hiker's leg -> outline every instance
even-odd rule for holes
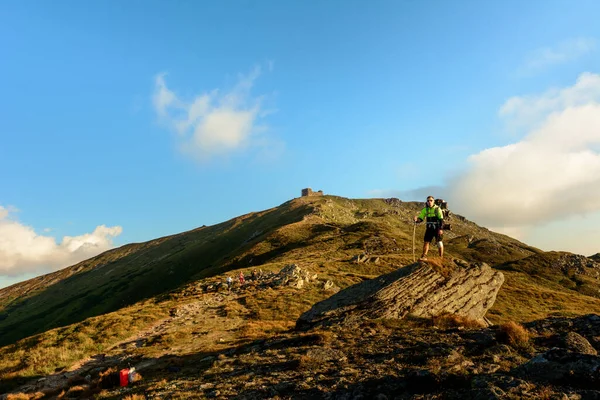
[[[439,252],[440,259],[441,258],[443,258],[444,249],[443,242],[443,233],[439,233],[439,231],[436,236],[437,245]]]
[[[436,234],[436,230],[429,227],[427,227],[425,233],[424,237],[423,256],[424,257],[426,256],[429,249],[430,244],[434,238]]]

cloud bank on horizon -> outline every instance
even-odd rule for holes
[[[261,97],[252,97],[251,90],[256,80],[261,74],[261,68],[257,66],[247,75],[239,75],[237,84],[227,92],[217,89],[198,95],[192,100],[187,101],[181,98],[166,85],[166,72],[155,76],[155,85],[153,99],[154,110],[161,121],[178,134],[179,146],[180,151],[198,161],[207,161],[216,156],[223,156],[248,147],[252,145],[263,146],[268,145],[264,137],[259,137],[260,133],[265,132],[266,126],[258,125],[258,120],[270,112],[264,110]],[[272,69],[271,62],[268,69]]]
[[[104,225],[97,226],[93,232],[75,236],[64,236],[61,242],[57,243],[54,237],[37,234],[33,228],[25,225],[11,217],[15,212],[14,208],[0,206],[0,276],[17,276],[31,273],[42,274],[52,272],[95,256],[113,247],[113,239],[122,233],[122,227],[118,226],[108,227]]]
[[[600,195],[600,74],[582,73],[573,86],[560,89],[553,89],[538,95],[512,97],[500,108],[499,115],[510,123],[515,123],[526,128],[526,133],[520,141],[505,146],[486,149],[469,157],[467,170],[449,180],[448,189],[453,202],[469,212],[470,217],[492,228],[513,229],[600,211],[600,203],[596,202]]]
[[[548,250],[559,250],[564,247],[588,256],[599,251],[597,244],[600,237],[594,227],[600,222],[600,167],[600,74],[585,72],[580,75],[572,86],[550,89],[540,94],[510,97],[499,109],[498,114],[505,122],[507,130],[519,129],[522,139],[511,144],[485,149],[468,157],[466,169],[446,179],[443,185],[436,187],[425,187],[409,191],[394,193],[400,197],[421,199],[430,194],[441,193],[450,201],[454,210],[483,226]],[[576,232],[566,236],[564,232]],[[538,243],[530,243],[535,237]]]

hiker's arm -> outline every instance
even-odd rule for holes
[[[414,218],[415,222],[421,222],[423,221],[425,217],[426,209],[424,209],[426,208],[422,209],[419,215]]]
[[[443,217],[443,213],[442,211],[438,206],[437,211],[438,216],[439,230],[441,232],[443,232],[443,222],[444,218]]]

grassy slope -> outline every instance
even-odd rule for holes
[[[20,363],[11,354],[42,352],[41,348],[70,346],[59,359],[61,363],[100,351],[91,341],[105,347],[164,316],[186,284],[209,276],[221,281],[227,271],[240,269],[247,273],[255,267],[275,271],[289,263],[296,263],[343,287],[377,276],[412,262],[413,216],[419,211],[420,203],[388,204],[381,199],[353,200],[332,196],[319,198],[300,198],[263,212],[249,214],[215,226],[205,227],[144,244],[114,250],[87,261],[87,267],[48,287],[41,286],[7,305],[7,293],[15,293],[18,287],[0,291],[7,317],[0,324],[0,339],[4,345],[51,328],[76,323],[65,328],[58,328],[0,349],[3,359],[15,361],[0,365],[0,373],[32,376],[56,365],[57,361]],[[488,314],[492,322],[526,321],[551,315],[571,315],[600,312],[600,299],[580,293],[556,271],[539,272],[553,255],[480,227],[457,215],[453,221],[453,231],[446,234],[447,254],[470,261],[485,261],[503,270],[506,280],[493,307]],[[319,290],[293,291],[284,292],[268,291],[243,299],[250,316],[244,332],[249,337],[255,338],[292,325],[298,316],[328,294]],[[381,259],[378,263],[353,263],[352,258],[362,252]],[[418,254],[423,232],[418,226],[415,237]],[[193,340],[182,333],[178,341]],[[48,355],[47,359],[57,359],[56,355]]]
[[[110,312],[144,299],[175,289],[183,284],[239,266],[244,260],[240,256],[279,228],[300,220],[312,209],[301,203],[289,202],[277,208],[236,218],[221,224],[205,227],[153,241],[145,245],[124,247],[110,251],[72,268],[65,280],[45,279],[52,284],[45,286],[40,284],[17,298],[14,293],[25,293],[24,287],[32,287],[32,283],[19,284],[0,290],[0,345],[9,344],[21,338],[57,327],[80,321],[86,318]],[[92,267],[80,268],[84,264]]]

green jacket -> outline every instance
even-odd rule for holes
[[[441,209],[436,205],[433,207],[426,207],[422,209],[418,217],[420,221],[426,220],[427,226],[430,227],[434,227],[440,229],[443,225],[443,214]]]

